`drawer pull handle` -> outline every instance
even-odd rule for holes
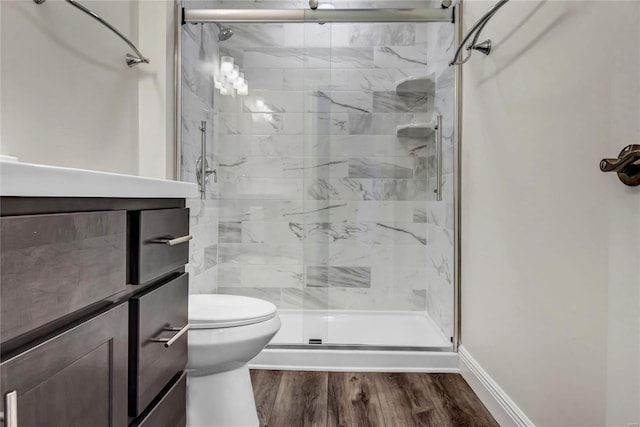
[[[17,391],[12,391],[5,394],[4,403],[4,407],[5,411],[0,413],[0,421],[3,422],[6,427],[18,427],[17,412]]]
[[[181,328],[179,327],[169,327],[163,328],[163,331],[171,331],[178,332],[170,338],[152,338],[148,341],[163,343],[165,348],[168,348],[180,338],[183,334],[189,330],[191,324],[188,324]]]
[[[193,239],[193,235],[188,235],[184,236],[175,238],[171,237],[167,237],[163,238],[155,239],[150,240],[151,243],[164,244],[170,246],[172,246],[184,243],[189,241]]]

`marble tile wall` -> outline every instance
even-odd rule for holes
[[[219,178],[207,200],[191,201],[192,229],[197,237],[192,241],[191,291],[197,293],[219,292],[254,296],[275,302],[280,308],[390,310],[427,310],[446,335],[450,335],[453,315],[453,233],[452,188],[453,76],[446,65],[453,38],[452,24],[391,23],[387,24],[233,24],[234,37],[218,45],[212,25],[185,26],[184,38],[192,45],[184,50],[185,81],[183,143],[185,179],[191,176],[199,148],[197,125],[202,116],[213,124],[212,156]],[[435,163],[434,131],[423,138],[397,138],[396,126],[411,123],[433,123],[435,111],[444,115],[445,141],[444,202],[434,201]],[[244,70],[250,89],[247,97],[219,96],[207,74],[219,55],[232,55]],[[397,96],[395,86],[400,79],[428,75],[433,82],[425,92]]]

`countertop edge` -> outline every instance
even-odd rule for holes
[[[199,195],[197,185],[192,183],[104,172],[25,163],[15,162],[0,162],[0,196],[5,197],[88,197],[123,198],[193,198]]]

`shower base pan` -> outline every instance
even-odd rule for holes
[[[419,312],[324,310],[279,310],[283,326],[266,349],[250,362],[250,366],[255,369],[278,369],[340,371],[412,372],[458,372],[458,355],[452,351],[451,341],[443,335],[429,316]]]

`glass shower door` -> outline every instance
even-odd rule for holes
[[[277,345],[293,345],[308,344],[310,339],[326,339],[326,302],[321,293],[305,286],[306,235],[305,222],[304,178],[309,172],[305,165],[304,150],[306,66],[309,60],[304,24],[272,23],[232,24],[223,26],[224,40],[214,39],[218,61],[228,63],[232,61],[238,72],[247,82],[247,94],[229,93],[216,87],[214,98],[216,120],[216,164],[219,181],[219,201],[218,288],[220,292],[252,296],[271,301],[278,307],[282,322],[282,328],[271,343]],[[214,77],[218,86],[225,86],[222,77]]]
[[[303,82],[304,98],[303,192],[304,290],[304,341],[314,338],[322,339],[322,344],[382,347],[451,348],[453,315],[453,148],[454,98],[453,75],[446,62],[447,48],[452,42],[454,26],[450,23],[303,23],[305,65]],[[436,200],[437,171],[441,171],[442,200]],[[442,126],[436,130],[437,116],[442,116]]]

